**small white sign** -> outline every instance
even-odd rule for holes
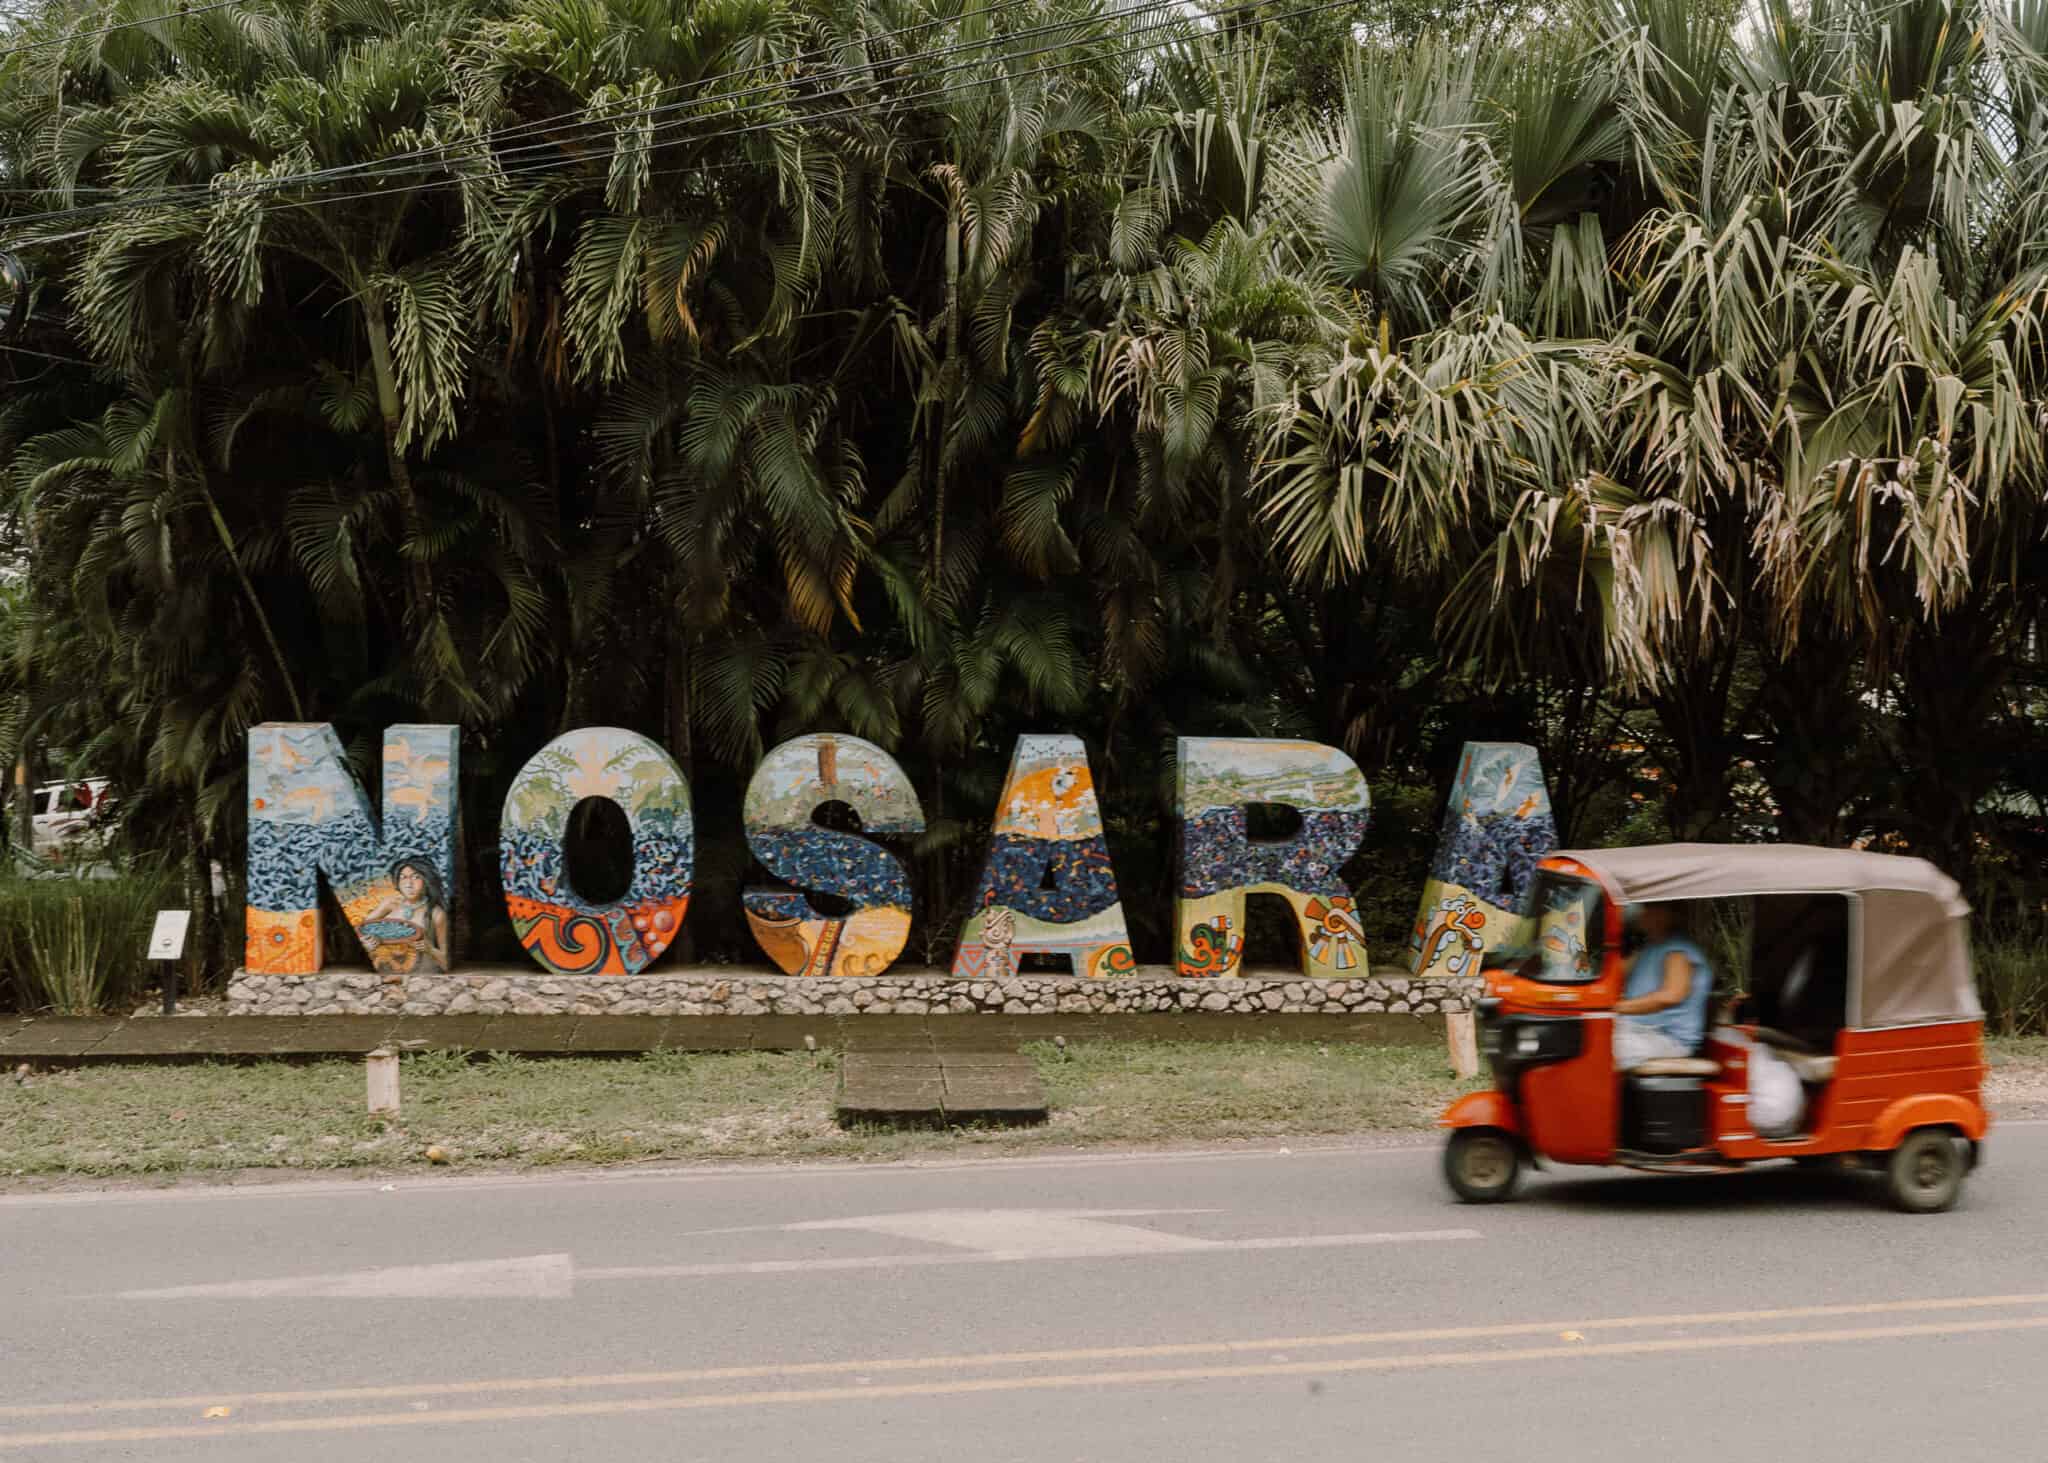
[[[157,914],[149,946],[147,958],[153,960],[174,960],[181,959],[190,920],[190,910],[160,910]]]

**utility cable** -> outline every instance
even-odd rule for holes
[[[139,18],[95,29],[70,33],[66,35],[23,44],[0,51],[0,61],[38,50],[71,45],[75,41],[103,36],[126,30],[164,23],[194,15],[244,5],[248,0],[212,0],[206,4],[186,6],[156,16]]]
[[[556,127],[588,129],[593,138],[609,136],[608,123],[589,117],[587,108],[492,129],[472,138],[457,139],[353,163],[339,164],[265,182],[265,187],[281,190],[336,178],[377,171],[394,175],[411,170],[396,168],[392,164],[441,157],[458,149],[530,135]],[[720,83],[830,55],[843,47],[828,45],[658,89],[655,96],[686,90],[706,92]],[[121,209],[157,201],[174,202],[209,194],[209,184],[187,184],[158,190],[143,200],[131,196],[118,203],[82,205],[81,210]],[[876,33],[858,39],[862,45],[899,41],[904,37],[953,21],[949,17]],[[799,78],[806,85],[875,69],[884,62],[871,61],[845,65]],[[969,49],[985,49],[1028,31],[953,45],[920,56],[938,57]],[[1025,6],[1042,4],[1045,0],[999,0],[977,14],[991,17]],[[783,90],[788,83],[776,83],[720,96],[720,101]],[[1100,17],[1092,15],[1040,26],[1040,31],[1092,23]],[[695,102],[668,103],[650,110],[649,115],[672,111]],[[112,193],[127,192],[117,188],[97,188],[89,191]],[[1173,0],[1147,0],[1147,6],[1177,2]],[[552,141],[577,141],[573,134]],[[225,4],[242,4],[247,0],[221,0]],[[17,189],[4,191],[34,192],[51,190]]]
[[[335,178],[358,176],[369,172],[381,178],[442,171],[446,161],[436,161],[413,167],[395,167],[390,165],[408,157],[420,157],[464,147],[473,148],[493,138],[507,137],[548,126],[545,119],[446,143],[378,159],[268,179],[243,189],[240,195],[289,191]],[[214,195],[212,184],[186,184],[176,188],[160,189],[146,195],[126,194],[117,200],[1,219],[0,223],[20,225],[96,218],[104,213],[130,210],[158,203],[191,202]],[[1110,24],[1110,20],[1098,13],[1053,22],[976,41],[959,43],[898,62],[897,71],[914,61],[923,62],[969,51],[980,51],[1057,32]],[[808,86],[875,71],[887,62],[868,61],[818,72],[800,79]],[[575,134],[494,153],[496,159],[550,151],[564,143],[579,140]],[[623,113],[620,120],[670,115],[698,104],[695,100],[667,104],[632,113]],[[617,128],[587,118],[576,126],[587,129],[591,140],[611,140],[617,136]],[[1078,37],[999,58],[1009,60],[1041,55],[1083,43]],[[1197,14],[1124,31],[1126,36],[1182,25],[1192,25],[1205,16]],[[983,62],[970,59],[926,74],[921,80],[968,70]],[[724,114],[721,120],[769,110],[773,104],[772,98]],[[779,83],[719,97],[721,101],[768,92],[782,92],[786,87]],[[1148,0],[1129,13],[1175,6],[1181,0]],[[725,129],[707,133],[704,140],[708,142],[749,129]],[[984,14],[1038,0],[1003,0],[1003,5],[990,7]],[[798,115],[765,124],[775,126],[812,120],[810,116]],[[688,124],[685,120],[658,124],[652,131],[667,132]],[[874,39],[891,38],[936,23],[931,21],[923,26],[878,34]],[[1256,9],[1256,3],[1245,3],[1216,14]],[[721,77],[702,78],[696,85],[709,88]],[[758,66],[720,75],[740,76],[763,68]],[[340,195],[344,197],[377,196],[373,194]],[[581,113],[564,113],[565,118],[585,115]],[[377,190],[384,194],[403,190]],[[844,110],[826,115],[845,115]]]
[[[932,88],[911,94],[707,132],[689,140],[704,145],[782,127],[799,126],[865,113],[887,116],[907,106],[957,96],[987,85],[984,81],[973,81]],[[435,178],[424,183],[327,195],[272,205],[279,210],[322,206],[568,170],[576,160],[550,160],[494,172]],[[1012,74],[1011,81],[1039,77],[1170,47],[1181,38],[1176,36],[1119,46]],[[150,206],[154,199],[147,197],[123,202],[0,219],[0,225],[18,225],[93,217],[113,209],[131,210]],[[1213,21],[1261,9],[1259,0],[1250,0],[1194,18],[1186,17],[1131,29],[1125,38],[1194,27],[1197,19]],[[1279,21],[1350,7],[1356,0],[1321,0],[1267,16],[1268,21]],[[742,161],[654,171],[648,177],[720,171],[752,166]],[[269,193],[302,187],[311,174],[264,181],[251,191]],[[1003,58],[1011,61],[1068,49],[1078,43],[1070,41],[1043,46]],[[389,176],[441,171],[439,166],[390,170]],[[685,122],[669,122],[649,130],[664,134],[689,125]],[[622,139],[650,153],[659,145],[645,139]],[[54,243],[73,234],[22,241],[26,243]],[[969,62],[942,69],[939,75],[978,64]],[[621,149],[614,149],[607,161],[615,161]]]

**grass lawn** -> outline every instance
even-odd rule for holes
[[[402,1120],[393,1124],[366,1116],[361,1062],[93,1066],[0,1080],[0,1180],[57,1175],[141,1175],[262,1168],[317,1170],[425,1166],[429,1147],[440,1148],[452,1165],[598,1163],[668,1159],[866,1159],[1018,1152],[1073,1145],[1202,1141],[1424,1131],[1458,1090],[1439,1048],[1274,1043],[1103,1043],[1027,1047],[1046,1078],[1053,1114],[1044,1126],[927,1131],[839,1127],[832,1113],[837,1077],[835,1053],[658,1053],[623,1059],[408,1055],[402,1062]]]
[[[361,1062],[98,1066],[0,1079],[0,1183],[39,1186],[65,1176],[143,1176],[262,1169],[310,1171],[426,1167],[433,1147],[454,1167],[704,1159],[873,1159],[989,1155],[1094,1145],[1424,1137],[1447,1102],[1469,1086],[1451,1078],[1441,1049],[1291,1042],[1201,1043],[1103,1042],[1028,1047],[1046,1081],[1053,1113],[1043,1127],[936,1130],[841,1129],[832,1117],[837,1075],[834,1053],[655,1054],[626,1059],[408,1056],[402,1064],[403,1118],[394,1124],[365,1116]],[[2048,1115],[2048,1038],[1993,1040],[1992,1106],[2005,1116]]]

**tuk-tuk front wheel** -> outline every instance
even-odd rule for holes
[[[1498,1128],[1460,1128],[1451,1135],[1444,1152],[1443,1167],[1447,1183],[1460,1200],[1467,1203],[1502,1202],[1512,1196],[1520,1175],[1521,1157],[1519,1147],[1512,1137]]]
[[[1933,1213],[1948,1210],[1958,1198],[1968,1165],[1962,1143],[1947,1129],[1921,1128],[1908,1134],[1890,1156],[1886,1171],[1887,1192],[1894,1206],[1909,1213]]]

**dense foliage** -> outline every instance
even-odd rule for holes
[[[1570,9],[1425,3],[1236,5],[1213,12],[1047,0],[227,0],[54,0],[29,6],[0,54],[1,235],[36,279],[31,319],[0,348],[0,465],[18,561],[0,750],[118,779],[127,841],[184,860],[220,964],[235,950],[203,871],[238,872],[245,728],[258,719],[331,719],[364,766],[387,722],[460,720],[473,954],[506,955],[491,859],[498,803],[518,764],[561,729],[608,722],[655,735],[690,772],[699,815],[697,954],[741,955],[739,793],[763,748],[798,730],[848,729],[896,752],[926,801],[919,956],[945,958],[1014,735],[1069,728],[1089,738],[1142,960],[1165,958],[1171,851],[1162,815],[1176,734],[1301,735],[1346,747],[1374,780],[1377,830],[1359,868],[1383,957],[1411,914],[1450,762],[1471,736],[1538,743],[1568,841],[1675,836],[1867,839],[1928,852],[2004,913],[2032,907],[2045,490],[2048,3],[1820,0],[1743,9],[1643,0]]]

